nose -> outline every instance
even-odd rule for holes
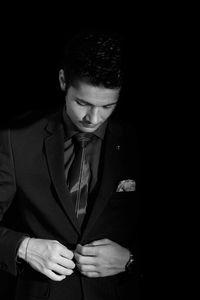
[[[99,108],[97,107],[91,107],[86,116],[86,120],[90,123],[94,125],[98,124],[100,120],[100,115]]]

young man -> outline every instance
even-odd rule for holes
[[[0,219],[11,204],[15,203],[18,222],[16,229],[0,226],[0,268],[18,276],[16,299],[25,300],[34,298],[56,300],[70,299],[74,300],[117,299],[138,299],[138,263],[139,259],[138,242],[138,192],[136,188],[138,172],[137,153],[135,136],[132,128],[123,127],[117,122],[110,118],[118,103],[122,85],[121,54],[120,43],[116,36],[103,33],[83,33],[75,37],[66,49],[62,67],[59,73],[60,86],[65,96],[64,108],[22,129],[5,130],[1,132],[0,155]]]

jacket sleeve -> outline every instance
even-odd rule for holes
[[[10,206],[13,200],[16,193],[16,186],[14,170],[14,166],[11,147],[10,136],[10,130],[6,129],[0,131],[0,269],[6,271],[10,272],[11,274],[16,275],[17,274],[17,270],[16,255],[19,244],[23,237],[24,233],[17,232],[8,228],[3,226],[3,218],[6,212]]]

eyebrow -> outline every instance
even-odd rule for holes
[[[92,104],[91,103],[84,100],[80,98],[76,97],[75,99],[86,104],[92,106],[96,106]],[[118,103],[116,102],[118,101],[114,102],[108,104],[102,105],[103,107],[108,106],[112,106]]]

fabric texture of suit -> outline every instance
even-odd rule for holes
[[[131,275],[123,272],[113,276],[97,278],[87,278],[76,271],[61,282],[54,281],[34,270],[28,264],[23,263],[19,270],[16,263],[16,253],[18,245],[25,234],[36,238],[57,240],[71,250],[75,250],[77,243],[84,244],[100,239],[107,238],[123,246],[132,250],[138,263],[139,258],[138,241],[138,217],[139,203],[138,190],[131,192],[116,192],[119,182],[128,179],[132,179],[138,182],[138,174],[136,141],[134,133],[109,120],[102,147],[101,160],[100,164],[101,168],[98,190],[90,198],[91,210],[85,227],[81,233],[64,176],[64,131],[61,119],[62,113],[59,111],[21,129],[17,128],[0,132],[0,221],[9,207],[14,206],[16,214],[16,224],[9,228],[0,226],[0,269],[10,272],[18,277],[17,282],[16,299],[25,300],[34,299],[65,300],[69,299],[73,300],[128,299],[137,299],[137,294],[139,273],[136,262],[135,271]]]

